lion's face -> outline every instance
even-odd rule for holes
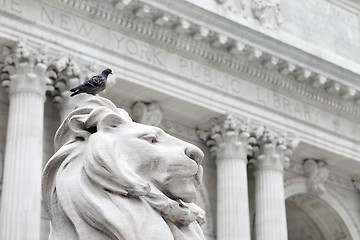
[[[151,191],[154,191],[154,187],[172,199],[180,199],[186,202],[194,202],[196,198],[196,191],[202,178],[203,170],[200,163],[203,158],[203,153],[200,149],[193,145],[183,141],[168,134],[159,128],[131,122],[126,124],[120,124],[111,129],[111,131],[101,131],[109,136],[105,138],[116,138],[115,148],[119,159],[126,157],[127,163],[134,171],[138,175],[152,185]]]
[[[202,177],[202,168],[200,164],[203,157],[202,151],[193,145],[171,136],[159,128],[135,123],[123,109],[119,109],[111,102],[105,98],[97,97],[81,103],[77,107],[64,121],[57,131],[54,141],[56,152],[47,164],[44,170],[42,183],[43,195],[52,224],[51,239],[86,239],[90,236],[95,239],[170,239],[172,234],[176,235],[175,239],[184,239],[182,232],[187,235],[191,232],[191,239],[205,239],[198,223],[203,222],[204,212],[194,204],[197,188]],[[169,234],[158,238],[158,231]],[[180,223],[181,228],[173,228]],[[154,223],[159,229],[153,229]],[[153,224],[147,224],[151,220]]]

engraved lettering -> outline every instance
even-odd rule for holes
[[[50,24],[54,25],[55,13],[55,12],[53,9],[50,14],[46,9],[47,8],[42,7],[41,10],[41,21],[45,22],[49,22]],[[47,21],[45,19],[46,17]]]
[[[304,112],[304,118],[307,120],[312,121],[310,110],[309,106],[305,105],[303,106]]]
[[[0,6],[1,9],[9,10],[15,13],[20,14],[23,12],[22,9],[21,5],[19,0],[2,0],[1,2],[0,0],[1,5]]]
[[[303,118],[303,116],[300,104],[296,103],[294,108],[294,112],[298,117]]]
[[[290,110],[289,104],[290,106],[289,100],[288,99],[284,97],[283,100],[283,108],[285,112],[290,112],[288,113],[292,112]]]
[[[216,86],[224,89],[228,88],[226,86],[226,84],[227,80],[225,75],[223,75],[216,71],[214,71],[214,77],[215,75],[214,79],[216,79]]]
[[[119,50],[121,46],[121,43],[125,38],[121,36],[121,37],[116,34],[114,34],[114,36],[117,42],[117,49]]]
[[[62,12],[56,11],[55,9],[47,8],[43,6],[42,5],[41,10],[40,20],[48,24],[54,25],[64,30],[71,32],[75,32],[86,36],[90,36],[94,27],[95,26],[89,23],[88,23]]]
[[[317,123],[319,119],[320,111],[320,110],[316,111],[313,111],[315,119],[315,123]]]
[[[274,107],[279,108],[281,107],[280,100],[280,98],[278,94],[274,93],[273,96],[273,103]]]
[[[231,81],[231,85],[230,83],[232,90],[236,93],[240,93],[241,89],[241,87],[240,82],[236,79],[232,79]]]
[[[186,71],[187,65],[187,61],[185,59],[179,58],[180,64],[180,71],[178,71],[182,74],[186,72],[185,69]]]
[[[147,46],[143,44],[141,44],[140,47],[141,51],[140,54],[140,58],[143,59],[147,60],[147,61],[151,62],[151,56],[149,52],[149,50]]]
[[[256,88],[257,92],[257,99],[260,103],[267,104],[267,101],[266,94],[262,94],[260,89],[258,87]]]
[[[69,16],[63,13],[60,13],[60,27],[65,30],[70,31],[69,24]]]
[[[21,14],[22,13],[22,9],[19,1],[17,0],[11,0],[10,3],[10,10],[19,14]]]
[[[125,44],[126,48],[126,49],[128,52],[128,53],[136,55],[138,52],[138,47],[136,43],[132,40],[127,40]]]
[[[79,23],[79,22],[75,20],[75,25],[77,29],[78,32],[81,33],[86,34],[84,35],[88,36],[90,35],[92,30],[93,30],[93,26],[91,24],[90,26],[86,24],[84,23],[86,22],[83,22]]]
[[[161,62],[159,56],[162,52],[162,51],[158,49],[154,49],[153,47],[153,53],[154,63],[156,62],[160,65],[164,66],[163,62]]]
[[[260,103],[268,106],[274,109],[276,109],[282,112],[293,116],[310,122],[317,123],[319,118],[320,111],[317,111],[310,106],[294,101],[277,93],[274,93],[270,91],[256,87],[256,100]]]
[[[192,77],[196,78],[197,80],[200,76],[200,65],[198,64],[191,63],[191,71]]]
[[[210,69],[209,69],[205,67],[204,68],[204,81],[206,82],[210,82],[208,83],[212,82],[212,78]]]

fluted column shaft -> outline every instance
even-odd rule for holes
[[[249,149],[249,140],[250,134],[245,130],[246,126],[239,121],[234,119],[231,115],[227,115],[222,121],[219,121],[212,127],[210,136],[207,142],[213,152],[216,153],[217,175],[217,239],[222,240],[240,240],[238,239],[250,240],[250,226],[249,213],[248,194],[247,171],[247,153]]]
[[[2,200],[1,202],[0,225],[0,239],[19,240],[38,240],[40,236],[41,194],[41,179],[43,155],[43,124],[44,112],[45,90],[46,85],[44,74],[46,66],[42,64],[38,64],[33,71],[29,63],[21,63],[10,78],[9,91],[10,102],[6,145]]]
[[[256,240],[287,240],[287,225],[283,177],[284,169],[288,164],[289,160],[288,157],[292,152],[285,139],[274,136],[265,130],[257,140],[257,150],[255,156],[255,220]]]
[[[287,240],[287,228],[286,213],[284,193],[283,176],[283,172],[281,171],[269,169],[264,169],[256,172],[255,179],[255,199],[256,217],[255,221],[256,229],[256,240]]]
[[[246,159],[241,159],[238,157],[229,157],[227,158],[218,158],[217,161],[217,233],[217,239],[224,240],[250,239],[249,211],[248,198],[247,175]]]

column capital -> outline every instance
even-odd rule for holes
[[[252,131],[252,136],[256,139],[256,143],[253,146],[252,159],[249,161],[254,164],[256,170],[262,170],[267,169],[283,171],[283,169],[289,167],[289,158],[296,147],[298,143],[296,138],[287,136],[287,132],[277,132],[273,130],[266,126],[260,126]]]
[[[2,59],[1,74],[2,86],[8,88],[10,95],[22,92],[29,92],[37,94],[45,98],[45,94],[47,90],[51,89],[51,82],[46,73],[48,60],[46,56],[46,52],[45,48],[39,49],[33,49],[28,47],[25,41],[20,41],[12,48],[4,46],[2,49]]]
[[[250,133],[248,129],[248,118],[240,116],[235,116],[231,114],[227,114],[220,118],[216,118],[212,119],[209,124],[211,126],[197,131],[198,135],[210,148],[211,153],[217,156],[217,159],[228,158],[236,158],[247,159],[247,155],[250,150],[251,152],[251,147],[250,143],[255,141],[250,137]]]
[[[313,194],[318,195],[323,194],[326,190],[325,183],[328,178],[329,174],[329,170],[324,161],[312,159],[306,159],[303,166],[305,177],[306,175],[308,179],[307,182],[308,191]]]
[[[70,94],[69,90],[74,87],[80,84],[80,75],[81,71],[80,68],[76,62],[68,57],[60,57],[52,60],[49,65],[48,70],[48,75],[52,82],[54,89],[50,94],[50,96],[54,102],[60,102],[67,96],[68,98]]]

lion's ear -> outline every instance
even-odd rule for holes
[[[128,122],[128,119],[125,119],[115,112],[110,110],[107,108],[103,107],[99,107],[99,108],[94,109],[89,115],[87,119],[84,124],[85,124],[86,129],[92,129],[96,126],[96,131],[100,131],[106,127],[109,127]],[[91,132],[92,133],[96,132],[93,129]]]
[[[87,115],[94,109],[90,108],[81,108],[75,110],[66,118],[58,129],[55,135],[54,139],[54,143],[55,151],[56,151],[66,143],[75,139],[73,138],[80,138],[87,139],[90,134],[83,126],[87,118]]]

